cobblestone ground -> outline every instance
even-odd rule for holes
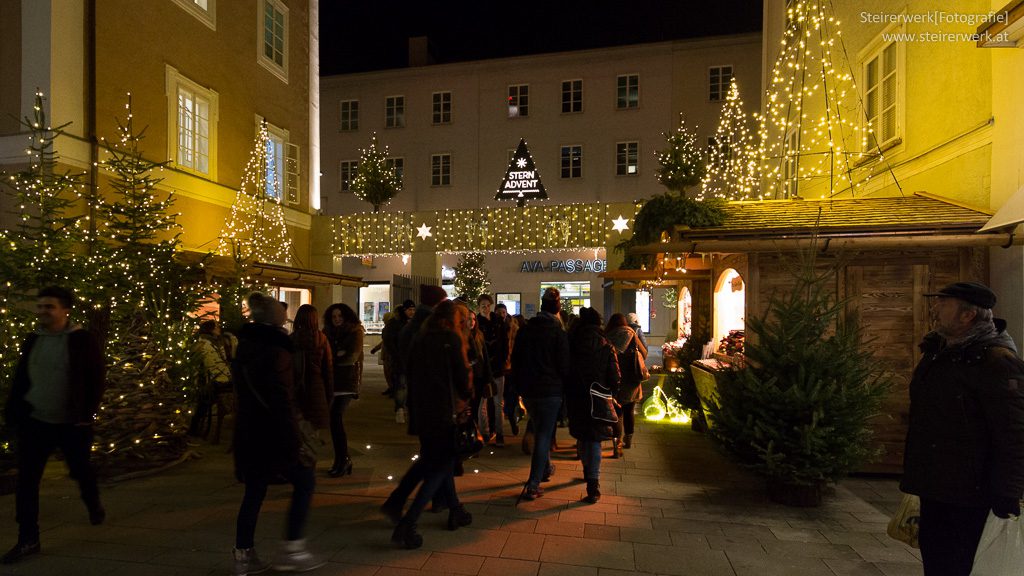
[[[419,526],[426,543],[417,551],[397,550],[389,541],[391,525],[376,511],[415,455],[417,442],[395,423],[379,367],[368,366],[361,399],[349,407],[348,428],[355,466],[353,475],[334,480],[323,475],[329,461],[321,464],[308,533],[311,548],[329,557],[330,563],[312,573],[318,576],[444,574],[495,576],[619,576],[649,574],[689,576],[776,575],[921,575],[919,553],[885,536],[885,525],[900,496],[892,479],[850,479],[837,486],[820,509],[788,508],[765,501],[762,482],[726,461],[704,436],[679,426],[639,424],[634,445],[621,460],[611,459],[608,443],[602,465],[602,500],[593,506],[578,502],[586,490],[568,431],[559,428],[555,472],[542,499],[513,506],[530,467],[517,438],[506,436],[507,448],[490,447],[465,465],[466,475],[457,479],[458,492],[474,518],[473,525],[451,533],[444,528],[446,515],[425,513]],[[42,553],[13,566],[0,566],[0,574],[75,576],[144,576],[230,574],[235,515],[243,490],[233,479],[231,459],[224,446],[200,444],[193,449],[202,456],[156,475],[105,486],[102,490],[109,517],[103,526],[92,527],[61,462],[49,466],[42,488]],[[282,532],[289,491],[275,485],[267,496],[256,535],[263,556],[272,556]],[[6,550],[16,539],[13,496],[0,497],[0,515],[8,519],[0,529],[0,545]]]

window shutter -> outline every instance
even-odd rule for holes
[[[285,174],[286,184],[286,196],[288,204],[295,204],[299,203],[300,179],[300,161],[299,146],[287,142],[286,147]]]

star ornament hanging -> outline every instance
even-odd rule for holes
[[[612,220],[613,224],[613,229],[621,234],[628,229],[628,219],[624,218],[621,214],[617,218]]]
[[[418,228],[417,236],[423,240],[425,240],[432,235],[431,228],[424,223]]]

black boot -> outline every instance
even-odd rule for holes
[[[417,532],[415,524],[408,523],[403,521],[397,525],[390,540],[394,543],[401,546],[406,549],[416,549],[422,546],[423,542],[422,536]]]
[[[595,479],[587,479],[587,489],[586,487],[587,494],[583,499],[584,502],[592,504],[597,503],[601,497],[599,481]]]
[[[450,509],[448,519],[447,526],[448,530],[456,530],[457,528],[467,526],[471,524],[473,519],[472,515],[465,509],[463,505],[460,504]]]

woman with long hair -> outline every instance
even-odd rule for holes
[[[615,313],[609,318],[605,333],[607,339],[615,348],[622,377],[621,384],[616,399],[620,406],[619,410],[621,426],[619,437],[614,440],[613,457],[621,457],[621,448],[631,448],[635,422],[634,415],[635,404],[642,400],[642,377],[635,368],[637,351],[645,359],[647,355],[647,348],[641,342],[635,331],[629,327],[627,317],[621,313]]]
[[[324,332],[332,347],[334,368],[333,397],[330,407],[330,427],[334,453],[334,463],[327,473],[331,478],[351,474],[353,465],[349,455],[346,431],[344,425],[344,413],[352,400],[358,399],[360,378],[359,365],[363,352],[363,328],[353,308],[343,303],[335,303],[328,307],[324,314]]]
[[[469,346],[468,336],[471,313],[466,306],[446,300],[438,304],[414,339],[407,369],[408,381],[408,420],[409,432],[419,437],[421,448],[417,464],[423,468],[423,483],[409,508],[400,519],[392,535],[392,542],[409,549],[419,548],[424,540],[416,530],[419,517],[427,504],[439,490],[449,508],[447,528],[453,530],[471,523],[472,517],[459,502],[456,492],[453,473],[458,458],[454,443],[456,421],[471,418],[468,402],[472,398],[473,376],[467,353]]]
[[[313,305],[305,304],[299,307],[293,321],[293,331],[290,337],[295,349],[293,353],[295,378],[295,398],[305,419],[317,430],[327,429],[329,425],[328,406],[333,395],[333,366],[331,348],[326,337],[319,329],[319,319],[317,310]]]

